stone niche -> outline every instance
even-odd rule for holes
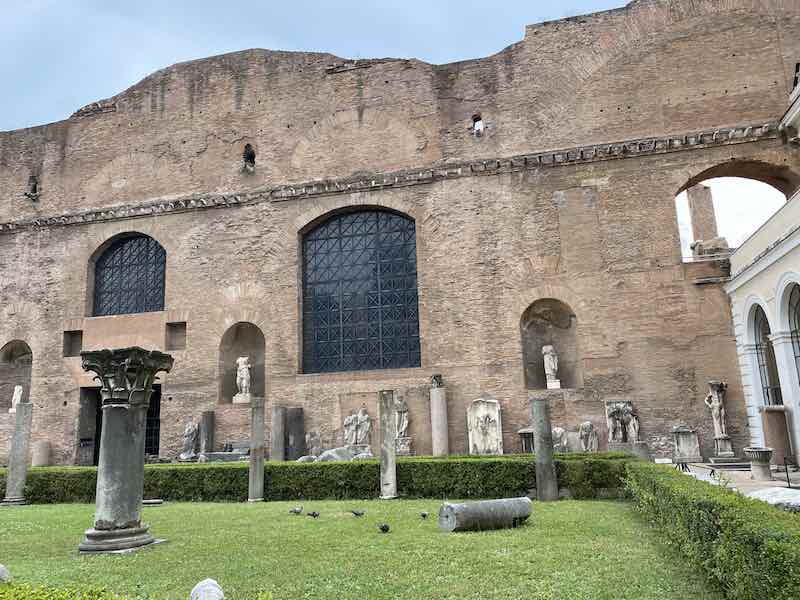
[[[577,318],[569,306],[556,299],[540,299],[531,304],[524,313],[520,322],[526,388],[530,390],[546,389],[547,385],[542,348],[548,345],[553,346],[558,356],[558,377],[562,388],[578,389],[583,386],[577,335]]]
[[[0,349],[0,410],[7,411],[12,407],[12,399],[14,395],[14,388],[18,385],[22,387],[22,396],[19,401],[25,402],[29,401],[29,395],[31,380],[32,353],[30,348],[25,342],[17,340],[8,343]]]
[[[237,358],[246,356],[250,358],[251,372],[250,394],[254,397],[265,397],[265,339],[261,330],[251,323],[241,322],[230,327],[223,336],[219,351],[219,396],[218,400],[220,404],[229,404],[237,393]]]

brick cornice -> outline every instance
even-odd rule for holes
[[[776,123],[718,129],[671,136],[639,139],[507,157],[465,161],[388,173],[364,174],[342,178],[280,186],[261,190],[230,194],[197,194],[166,200],[160,200],[46,217],[29,218],[0,224],[0,235],[38,228],[65,226],[128,219],[160,214],[248,205],[266,202],[282,202],[312,197],[406,187],[465,177],[488,176],[521,171],[641,157],[736,144],[756,142],[780,137]]]

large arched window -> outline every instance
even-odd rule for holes
[[[420,367],[415,224],[409,217],[385,210],[371,209],[338,214],[317,225],[303,236],[303,371],[307,373],[412,367]]]
[[[770,338],[771,331],[766,314],[761,306],[756,306],[753,316],[753,330],[755,338],[755,346],[758,362],[759,374],[761,382],[763,397],[765,405],[782,405],[783,401],[774,350]]]
[[[164,307],[166,252],[158,242],[149,236],[138,234],[121,238],[113,242],[95,261],[94,316],[101,316],[161,311]]]
[[[789,324],[792,340],[794,355],[798,375],[800,378],[800,285],[795,284],[792,289],[789,301]]]

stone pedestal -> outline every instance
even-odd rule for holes
[[[289,407],[286,413],[286,445],[285,456],[287,460],[294,461],[306,454],[304,412],[302,407]]]
[[[264,398],[252,397],[251,402],[250,454],[249,469],[248,501],[253,502],[263,501],[264,493],[265,419]]]
[[[32,453],[31,466],[36,467],[43,467],[50,466],[51,460],[51,446],[49,440],[39,440],[33,444]]]
[[[561,384],[560,380],[556,379],[552,379],[554,380],[548,380],[546,386],[548,390],[554,390],[561,389]]]
[[[233,404],[247,404],[251,402],[252,398],[251,394],[247,393],[238,393],[233,396],[232,401]]]
[[[27,402],[21,402],[16,405],[15,428],[11,444],[6,482],[6,490],[5,497],[2,502],[3,506],[25,505],[24,489],[28,470],[28,460],[32,420],[33,403]]]
[[[773,451],[771,448],[753,447],[744,448],[745,455],[751,464],[751,479],[756,480],[769,481],[773,479],[770,462],[772,457]]]
[[[406,436],[402,437],[398,437],[396,440],[396,454],[399,456],[410,456],[412,453],[412,442],[413,438]]]
[[[275,461],[286,461],[286,417],[287,409],[283,406],[278,406],[273,404],[271,412],[270,452],[270,460]]]
[[[96,492],[96,509],[94,527],[86,531],[85,537],[78,550],[86,553],[123,551],[149,544],[155,541],[141,520],[144,471],[144,451],[146,415],[152,391],[152,384],[157,372],[171,370],[173,363],[173,357],[156,351],[148,351],[141,348],[129,348],[118,350],[101,350],[81,353],[83,369],[95,373],[101,382],[102,428]]]
[[[672,431],[674,449],[673,454],[673,462],[677,464],[680,463],[697,463],[702,462],[702,457],[700,451],[698,435],[695,431],[686,426],[674,427]]]
[[[553,455],[552,426],[551,428],[549,401],[545,398],[532,398],[531,403],[536,461],[536,477],[537,497],[539,501],[553,501],[558,499],[559,495],[558,485]]]
[[[392,499],[397,497],[396,462],[396,444],[395,409],[394,390],[379,392],[379,401],[381,444],[380,465],[381,499]]]
[[[715,448],[715,458],[722,459],[731,459],[735,458],[730,437],[727,434],[719,437],[715,438],[714,442]]]
[[[432,455],[438,457],[449,456],[448,420],[446,391],[446,387],[432,387],[430,390],[430,409],[431,421]]]
[[[215,418],[215,412],[213,411],[202,411],[199,427],[199,435],[200,457],[214,452],[214,440]]]

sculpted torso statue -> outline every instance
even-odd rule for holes
[[[357,442],[357,438],[358,418],[356,414],[353,414],[346,417],[343,424],[344,430],[345,445],[355,445]]]
[[[727,387],[727,383],[711,381],[709,385],[710,390],[704,401],[711,413],[713,422],[715,438],[721,438],[727,436],[726,427],[726,419],[724,403],[724,398]]]
[[[179,458],[183,460],[187,460],[195,457],[198,442],[199,430],[198,425],[194,423],[191,416],[185,427],[183,437],[183,447]]]
[[[366,406],[362,406],[357,414],[357,436],[356,443],[359,445],[368,445],[370,442],[372,420],[367,411]]]
[[[238,357],[236,361],[237,369],[237,377],[236,381],[238,392],[241,394],[250,394],[250,389],[251,371],[252,367],[248,356]]]
[[[396,436],[399,438],[406,437],[409,424],[408,412],[409,412],[408,406],[404,398],[400,397],[395,400],[395,418]]]
[[[548,382],[557,380],[558,364],[558,357],[553,345],[546,345],[542,347],[542,351],[544,362],[544,367],[546,378]]]
[[[11,402],[11,406],[8,412],[11,413],[16,413],[17,405],[21,403],[23,394],[23,387],[20,385],[16,385],[13,390],[12,398]]]

